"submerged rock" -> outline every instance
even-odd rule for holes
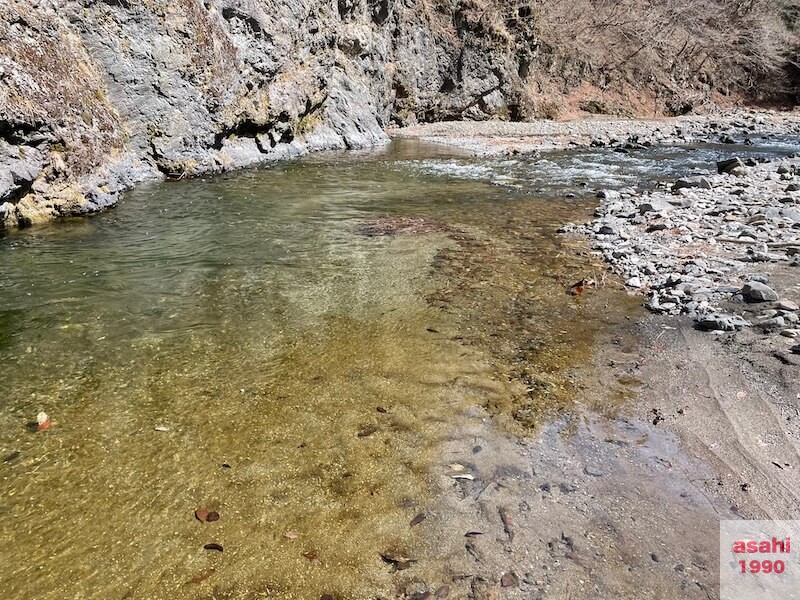
[[[418,235],[436,233],[452,233],[454,230],[447,225],[443,223],[430,219],[418,217],[387,217],[389,218],[375,219],[361,223],[358,227],[358,232],[367,237],[378,237],[396,235]]]

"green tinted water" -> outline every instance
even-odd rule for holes
[[[497,186],[484,179],[457,179],[418,167],[418,159],[437,159],[437,150],[407,142],[381,153],[320,156],[220,177],[143,186],[129,193],[120,207],[103,215],[10,234],[0,240],[0,366],[3,393],[0,411],[0,586],[6,598],[318,598],[327,592],[341,598],[371,598],[390,589],[394,575],[378,554],[388,549],[435,557],[435,542],[408,524],[430,498],[429,466],[439,441],[474,402],[502,408],[511,402],[503,387],[522,374],[504,360],[526,360],[528,392],[560,386],[553,373],[591,348],[591,300],[582,305],[564,295],[565,286],[588,266],[553,234],[557,224],[587,216],[591,204],[533,198],[514,186]],[[445,233],[367,238],[358,231],[362,221],[393,216],[424,216],[464,232],[460,242]],[[27,425],[45,410],[55,425],[35,434]],[[193,517],[198,507],[220,511],[220,521],[202,524]],[[203,549],[213,542],[224,552]]]

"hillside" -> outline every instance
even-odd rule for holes
[[[7,0],[0,7],[0,226],[22,226],[60,216],[90,213],[114,204],[121,191],[144,179],[209,173],[320,149],[357,148],[384,143],[386,126],[445,120],[564,118],[584,113],[649,116],[704,111],[713,106],[754,102],[792,102],[792,83],[797,73],[797,1],[680,0],[659,6],[643,0],[558,2],[554,0],[337,0]]]

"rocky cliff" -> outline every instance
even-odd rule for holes
[[[0,4],[0,224],[24,225],[58,216],[91,213],[114,203],[120,191],[145,178],[180,177],[211,172],[320,149],[357,148],[383,143],[387,124],[447,118],[518,117],[522,84],[536,42],[529,19],[500,20],[479,0],[91,0],[9,0]]]
[[[577,4],[547,0],[0,0],[0,226],[22,226],[55,217],[93,212],[113,204],[121,191],[146,178],[192,176],[322,149],[355,148],[384,143],[386,125],[453,119],[524,119],[537,115],[554,116],[552,97],[570,93],[601,90],[602,102],[583,102],[591,112],[615,110],[610,98],[634,104],[643,96],[657,98],[669,110],[670,95],[662,91],[688,89],[697,83],[704,97],[731,82],[707,76],[721,61],[721,38],[702,34],[712,26],[688,26],[719,21],[727,32],[747,31],[751,40],[762,40],[760,25],[740,21],[741,6],[728,0],[707,0],[717,21],[683,11],[667,11],[656,20],[651,3],[581,0]],[[724,38],[749,61],[753,54],[740,36]],[[743,80],[751,76],[738,59],[728,61]]]

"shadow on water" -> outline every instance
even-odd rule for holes
[[[554,235],[559,224],[589,218],[594,201],[564,199],[564,192],[578,187],[572,170],[598,160],[564,155],[519,160],[473,159],[410,141],[368,155],[321,155],[212,178],[141,186],[129,193],[118,208],[95,217],[27,230],[0,237],[0,362],[4,392],[0,414],[0,486],[0,589],[18,598],[316,598],[327,593],[364,599],[390,591],[395,574],[379,553],[410,553],[432,541],[408,524],[430,495],[428,468],[438,444],[468,407],[481,402],[511,424],[535,425],[580,393],[568,369],[589,359],[594,335],[636,310],[614,284],[573,299],[564,292],[576,278],[604,276],[581,245]],[[451,233],[370,237],[358,233],[363,221],[401,216],[424,217],[447,225]],[[588,166],[582,176],[588,187],[628,184],[626,169]],[[43,410],[54,420],[52,429],[31,434],[25,425]],[[220,521],[203,524],[193,517],[198,507],[220,512]]]

